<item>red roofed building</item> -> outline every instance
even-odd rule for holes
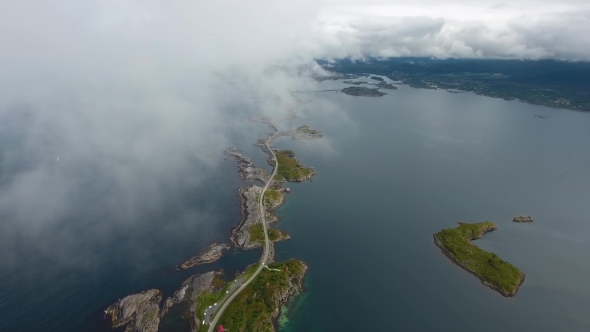
[[[217,332],[225,332],[225,330],[223,326],[221,325],[219,325],[217,329]]]

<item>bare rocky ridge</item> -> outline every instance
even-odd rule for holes
[[[260,243],[250,241],[250,234],[249,230],[250,226],[257,224],[261,224],[261,218],[258,205],[259,203],[259,199],[262,188],[255,185],[248,187],[241,187],[238,191],[240,202],[242,218],[241,222],[232,230],[231,240],[235,245],[244,249],[251,249],[262,246]]]
[[[267,181],[270,176],[266,170],[262,168],[256,167],[252,162],[251,158],[242,154],[238,152],[237,148],[232,146],[225,150],[224,154],[235,159],[238,165],[239,170],[239,174],[242,180],[249,181],[258,180],[264,183]]]
[[[230,245],[226,244],[219,244],[213,243],[206,248],[198,255],[191,258],[180,265],[178,269],[187,269],[196,265],[204,264],[213,262],[219,259],[223,256],[224,251],[230,248]]]
[[[125,332],[157,332],[160,319],[160,311],[159,304],[162,298],[161,292],[156,289],[151,289],[140,293],[127,296],[116,303],[108,307],[106,311],[108,315],[110,315],[112,326],[116,328],[127,325]]]

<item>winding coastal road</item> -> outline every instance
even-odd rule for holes
[[[221,307],[216,313],[208,328],[208,332],[213,332],[217,323],[217,322],[227,307],[242,290],[246,288],[249,283],[259,274],[264,267],[269,255],[270,243],[264,209],[264,195],[275,176],[278,168],[278,161],[275,154],[270,145],[271,142],[280,135],[280,131],[273,122],[275,120],[270,120],[270,125],[275,129],[276,133],[269,137],[266,141],[265,145],[271,155],[274,162],[273,171],[263,188],[260,195],[260,213],[264,232],[265,244],[261,258],[259,267],[255,271],[248,280],[245,281],[237,290],[232,293],[230,297],[225,300]]]

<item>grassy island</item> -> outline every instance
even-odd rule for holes
[[[365,87],[346,87],[340,91],[348,95],[357,96],[378,97],[380,97],[386,95],[385,93],[378,91],[378,89],[373,89]]]
[[[437,246],[439,246],[444,254],[457,264],[480,279],[482,283],[506,296],[514,296],[525,277],[524,273],[514,266],[503,260],[493,253],[487,252],[472,244],[470,241],[476,239],[481,238],[484,234],[497,228],[491,221],[471,224],[460,223],[459,227],[451,229],[445,229],[433,235]]]
[[[280,151],[276,151],[276,155],[278,164],[276,179],[281,180],[285,180],[291,182],[298,182],[303,181],[307,179],[314,174],[313,169],[309,168],[302,167],[297,160],[293,151],[289,150],[284,150]]]
[[[229,305],[218,322],[218,325],[222,325],[228,330],[233,332],[248,331],[274,331],[273,322],[274,317],[278,314],[281,303],[285,301],[289,294],[295,293],[301,286],[301,281],[307,268],[303,262],[295,259],[287,261],[268,264],[268,268],[263,268],[258,275]]]

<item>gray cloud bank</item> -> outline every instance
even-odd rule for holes
[[[201,2],[189,1],[57,1],[24,0],[0,3],[0,190],[0,267],[16,267],[22,259],[22,246],[59,264],[78,266],[93,261],[95,248],[117,237],[129,242],[129,250],[144,251],[150,244],[141,244],[142,228],[159,213],[162,227],[185,227],[196,238],[207,234],[209,226],[217,222],[206,204],[196,210],[174,204],[188,193],[207,194],[192,189],[212,185],[208,179],[219,172],[220,152],[253,129],[245,120],[253,114],[282,114],[296,102],[291,93],[307,82],[304,73],[310,62],[297,55],[297,40],[307,33],[316,8],[310,1],[275,2],[270,0]],[[162,212],[171,206],[182,210],[166,215]],[[217,158],[206,156],[213,151]],[[280,66],[288,62],[294,66]]]
[[[483,16],[461,14],[440,2],[421,0],[407,8],[389,1],[352,2],[347,0],[318,2],[309,0],[287,1],[258,0],[188,1],[126,1],[104,0],[74,1],[9,0],[0,2],[0,266],[8,267],[20,260],[14,248],[25,243],[62,264],[76,264],[73,253],[83,256],[89,244],[98,244],[122,232],[133,232],[146,218],[178,198],[180,190],[200,186],[219,169],[217,160],[205,156],[247,136],[252,127],[243,121],[252,114],[280,114],[296,103],[290,91],[308,89],[310,73],[319,71],[311,59],[321,57],[408,56],[590,59],[590,12],[583,2],[568,1],[556,10],[538,10],[551,7],[548,1],[528,11],[532,3],[478,5],[468,1],[455,3]],[[194,232],[196,223],[205,234],[206,224],[216,222],[206,209],[182,211],[175,217]]]

